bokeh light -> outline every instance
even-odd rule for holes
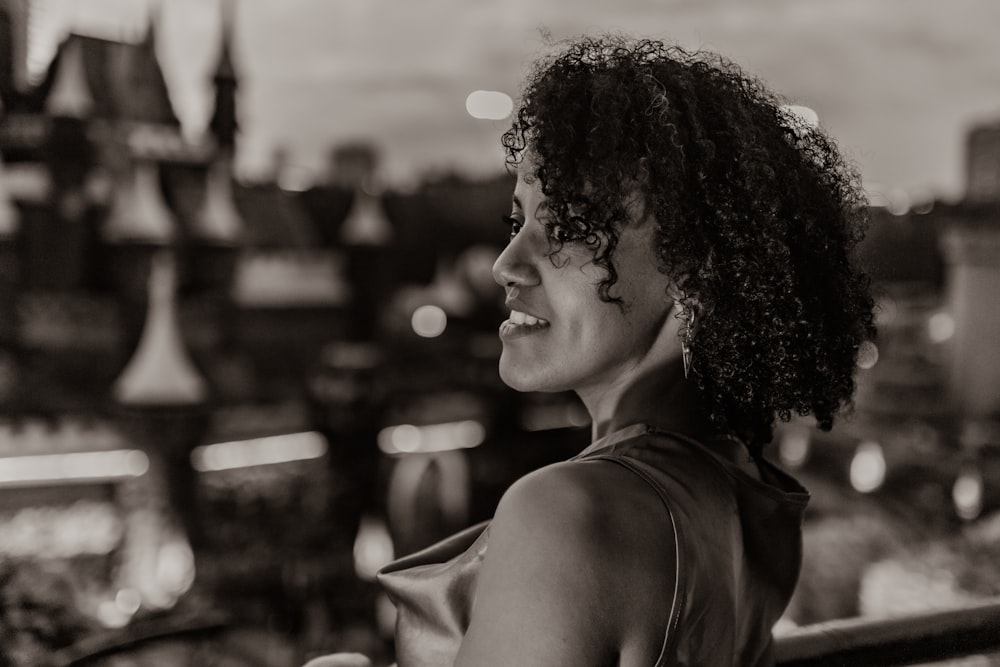
[[[930,317],[928,321],[928,334],[931,340],[936,343],[941,343],[950,339],[955,334],[955,322],[951,314],[943,312],[939,312]]]
[[[808,458],[811,446],[810,432],[804,428],[790,427],[783,430],[779,445],[779,456],[783,464],[792,468],[801,467]]]
[[[473,118],[493,120],[502,120],[510,116],[513,110],[513,102],[510,96],[503,92],[482,90],[476,90],[468,95],[466,101],[466,110]]]
[[[115,597],[115,603],[122,612],[129,615],[133,615],[138,611],[141,606],[141,596],[135,589],[125,588],[118,591]]]
[[[407,424],[387,427],[381,430],[377,437],[378,448],[386,454],[429,453],[471,448],[479,445],[485,440],[486,432],[484,425],[474,419],[418,426]]]
[[[389,441],[391,444],[391,448],[403,453],[415,452],[420,448],[421,436],[420,431],[416,426],[405,424],[394,428],[390,432]]]
[[[863,341],[859,347],[857,361],[857,366],[862,369],[868,370],[875,366],[879,358],[879,350],[875,343],[871,341]]]
[[[105,628],[121,628],[128,624],[132,615],[125,612],[120,609],[115,600],[102,600],[97,608],[96,613],[97,619]]]
[[[806,125],[812,127],[817,127],[819,124],[819,117],[817,112],[813,109],[807,106],[801,105],[786,105],[782,107],[785,111],[789,112],[795,116]]]
[[[108,450],[6,457],[0,458],[0,485],[18,485],[32,483],[49,483],[67,480],[109,480],[142,476],[147,472],[150,463],[146,454],[138,450]]]
[[[885,480],[887,465],[881,445],[873,441],[864,441],[858,445],[850,467],[850,481],[853,488],[862,493],[870,493],[880,488]]]
[[[977,470],[965,470],[956,480],[952,489],[952,498],[957,515],[966,521],[975,519],[980,515],[983,509],[983,477]]]
[[[319,432],[309,431],[271,436],[240,441],[217,443],[196,447],[190,455],[193,468],[202,472],[217,471],[318,458],[326,454],[328,446],[324,437]]]
[[[156,563],[155,579],[162,597],[156,601],[161,606],[168,606],[172,604],[182,595],[189,590],[195,579],[195,561],[193,551],[185,538],[176,537],[160,545]]]
[[[447,324],[447,315],[443,309],[435,305],[424,305],[416,309],[411,318],[411,324],[414,332],[421,337],[432,338],[439,336],[445,331]]]
[[[365,515],[361,520],[353,548],[355,571],[360,578],[367,581],[373,581],[379,569],[392,560],[394,556],[394,549],[392,540],[384,521],[379,518]]]

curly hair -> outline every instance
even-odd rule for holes
[[[619,231],[637,197],[657,226],[657,253],[661,270],[672,279],[684,305],[697,313],[698,326],[692,341],[692,375],[714,427],[743,440],[755,455],[772,438],[775,419],[812,414],[821,429],[830,430],[836,412],[851,403],[859,345],[876,336],[869,277],[854,265],[853,250],[867,229],[867,205],[857,173],[822,130],[801,121],[756,79],[719,54],[684,49],[658,41],[610,35],[575,39],[541,60],[529,74],[513,124],[502,136],[508,166],[517,167],[530,152],[531,176],[538,179],[550,215],[547,222],[589,247],[608,277],[597,287],[601,300],[622,303],[610,291],[619,278],[613,261]]]

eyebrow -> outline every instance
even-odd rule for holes
[[[512,198],[512,202],[514,206],[520,209],[524,209],[522,203],[519,198],[515,195],[513,195]]]

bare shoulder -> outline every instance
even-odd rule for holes
[[[489,545],[477,589],[470,627],[457,664],[483,664],[484,655],[496,656],[496,664],[606,664],[609,659],[635,654],[639,663],[652,664],[660,647],[672,597],[674,577],[674,539],[664,507],[655,492],[629,470],[604,461],[576,461],[548,466],[519,479],[502,498],[490,528]]]
[[[493,531],[512,532],[522,538],[528,538],[537,530],[540,541],[567,540],[583,549],[600,551],[609,548],[621,556],[621,541],[642,538],[636,547],[650,546],[647,538],[655,524],[669,527],[662,502],[653,490],[635,474],[620,466],[604,461],[579,461],[550,465],[530,473],[513,484],[500,501],[494,521]]]
[[[647,588],[653,578],[663,578],[663,584],[673,584],[673,567],[676,546],[670,520],[662,501],[653,489],[637,475],[623,467],[607,461],[579,461],[546,466],[518,480],[501,499],[491,531],[490,544],[503,549],[533,551],[532,557],[558,556],[554,563],[577,563],[590,570],[595,584],[605,583],[620,591],[626,590],[630,579]]]

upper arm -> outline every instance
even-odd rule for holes
[[[490,530],[489,544],[479,577],[469,625],[455,665],[485,667],[495,665],[552,666],[617,664],[617,654],[626,651],[652,652],[652,665],[662,641],[673,590],[674,536],[651,528],[662,525],[663,507],[655,495],[626,470],[606,463],[551,465],[520,480],[503,496]]]

